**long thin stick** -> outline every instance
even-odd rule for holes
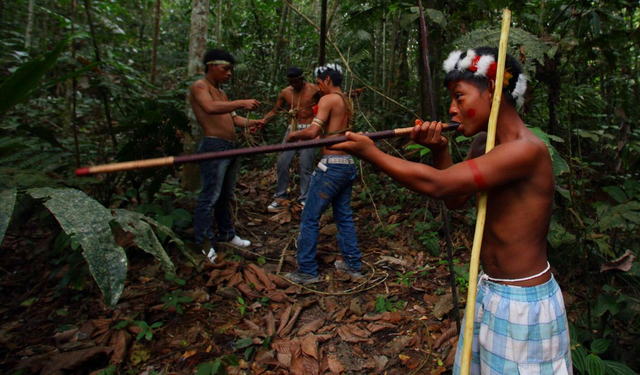
[[[427,25],[422,4],[422,0],[418,0],[418,4],[420,20],[420,27],[422,47],[422,53],[424,69],[424,76],[426,83],[429,99],[429,112],[431,118],[438,118],[437,109],[435,102],[435,98],[429,62],[429,51],[428,47],[429,43],[428,36]],[[450,232],[449,217],[448,210],[443,201],[439,200],[438,204],[442,213],[447,251],[447,260],[449,268],[451,289],[454,306],[454,314],[457,332],[461,332],[460,312],[457,289],[456,289],[452,244]]]
[[[477,219],[469,269],[469,282],[467,302],[465,313],[465,320],[463,348],[461,362],[461,375],[469,375],[472,353],[473,335],[475,319],[475,309],[477,293],[477,281],[481,247],[486,217],[487,199],[487,192],[479,194]],[[511,18],[511,13],[507,8],[503,12],[502,26],[499,47],[495,87],[494,95],[489,119],[485,153],[487,153],[494,147],[498,117],[503,87],[505,64]]]
[[[175,165],[225,158],[241,156],[285,151],[316,147],[326,147],[347,141],[345,136],[325,138],[296,142],[245,148],[216,152],[202,153],[190,155],[174,156],[109,164],[79,168],[75,170],[76,176],[83,176],[100,173],[108,173],[132,170]],[[414,127],[408,127],[363,134],[374,140],[377,140],[402,136],[410,134]],[[460,124],[452,121],[443,128],[444,131],[449,131],[456,130]]]

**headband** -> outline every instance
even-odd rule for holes
[[[214,60],[207,62],[206,65],[231,65],[231,63],[225,60]]]
[[[447,74],[455,70],[462,72],[468,71],[472,72],[475,77],[485,77],[496,80],[497,63],[493,55],[477,55],[474,49],[468,49],[464,58],[462,58],[463,52],[458,50],[451,52],[449,56],[443,63],[443,69]],[[524,101],[524,96],[527,86],[527,77],[522,73],[520,73],[514,88],[510,93],[515,100],[518,106],[522,105]],[[507,88],[509,85],[513,76],[506,67],[504,74],[503,88]]]
[[[342,69],[340,65],[336,64],[327,64],[327,65],[316,68],[314,72],[316,77],[320,74],[325,72],[329,70],[338,71],[336,72],[342,73]]]

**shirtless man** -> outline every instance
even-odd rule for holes
[[[550,223],[555,185],[551,159],[546,145],[527,128],[518,113],[516,106],[522,103],[526,87],[526,78],[519,63],[512,56],[507,56],[504,89],[497,122],[496,145],[489,153],[484,154],[484,146],[495,87],[497,48],[481,47],[464,52],[454,51],[445,62],[445,84],[452,100],[449,110],[452,120],[461,124],[458,130],[468,137],[478,134],[465,161],[453,165],[447,139],[441,135],[443,124],[439,122],[426,122],[416,126],[410,136],[414,141],[430,148],[433,154],[433,167],[396,158],[381,152],[368,137],[347,132],[348,142],[333,146],[335,150],[346,151],[371,163],[409,189],[443,200],[449,208],[459,207],[472,196],[481,192],[488,192],[488,204],[481,256],[483,272],[478,282],[471,374],[572,374],[567,318],[561,291],[550,270],[546,253],[547,235]],[[463,339],[461,334],[453,374],[459,374]]]
[[[235,62],[234,57],[226,51],[214,49],[206,52],[203,59],[205,66],[205,78],[195,81],[190,89],[189,99],[197,120],[202,128],[204,135],[197,152],[213,152],[229,150],[237,147],[236,140],[235,127],[247,127],[254,128],[262,124],[263,120],[249,120],[236,114],[235,111],[239,109],[253,110],[259,107],[260,102],[254,99],[229,101],[225,92],[219,86],[230,79]],[[196,244],[202,247],[205,237],[209,240],[209,246],[202,249],[212,263],[217,256],[213,246],[214,238],[211,219],[212,206],[218,231],[217,241],[230,243],[239,247],[248,247],[252,243],[237,236],[233,225],[230,204],[236,184],[236,178],[240,165],[240,159],[235,157],[223,159],[203,161],[199,163],[201,176],[202,190],[198,198],[194,216],[194,234]]]
[[[266,125],[275,118],[278,111],[286,111],[290,125],[285,134],[283,143],[291,132],[309,127],[314,116],[313,108],[317,102],[318,92],[318,86],[305,81],[302,69],[295,67],[290,67],[287,71],[289,86],[282,90],[273,109],[264,116],[263,120]],[[268,207],[268,212],[277,212],[281,205],[279,200],[288,198],[287,190],[290,176],[289,169],[297,150],[283,151],[277,158],[277,183],[273,201]],[[300,149],[300,194],[297,200],[304,206],[306,200],[316,149],[312,148]]]
[[[335,262],[336,268],[354,277],[360,277],[362,269],[361,253],[358,247],[357,238],[350,204],[353,181],[356,175],[356,169],[352,157],[345,152],[323,148],[321,160],[312,176],[305,207],[302,212],[297,252],[298,270],[287,276],[291,281],[301,284],[319,282],[318,266],[315,259],[319,232],[319,221],[324,211],[332,204],[334,220],[339,231],[337,238],[340,250],[344,259]],[[344,133],[351,125],[353,110],[352,101],[339,89],[342,81],[341,67],[335,63],[315,69],[318,86],[323,95],[319,100],[317,114],[310,127],[288,134],[287,142],[313,139],[319,136],[333,136]]]

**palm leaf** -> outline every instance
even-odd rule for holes
[[[91,272],[102,292],[107,306],[114,307],[123,292],[127,269],[127,259],[124,249],[116,244],[109,224],[113,217],[108,209],[81,191],[67,188],[60,189],[44,188],[28,189],[28,193],[37,199],[48,199],[43,203],[55,217],[67,235],[74,237],[83,248],[83,255],[87,262]]]

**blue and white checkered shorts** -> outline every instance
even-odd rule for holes
[[[526,287],[508,286],[479,278],[475,312],[471,367],[470,374],[491,375],[495,374],[524,375],[544,375],[548,374],[563,375],[573,374],[571,359],[570,340],[566,312],[560,287],[553,277],[548,282],[534,287]],[[453,374],[460,374],[463,340],[463,333],[460,333]]]

